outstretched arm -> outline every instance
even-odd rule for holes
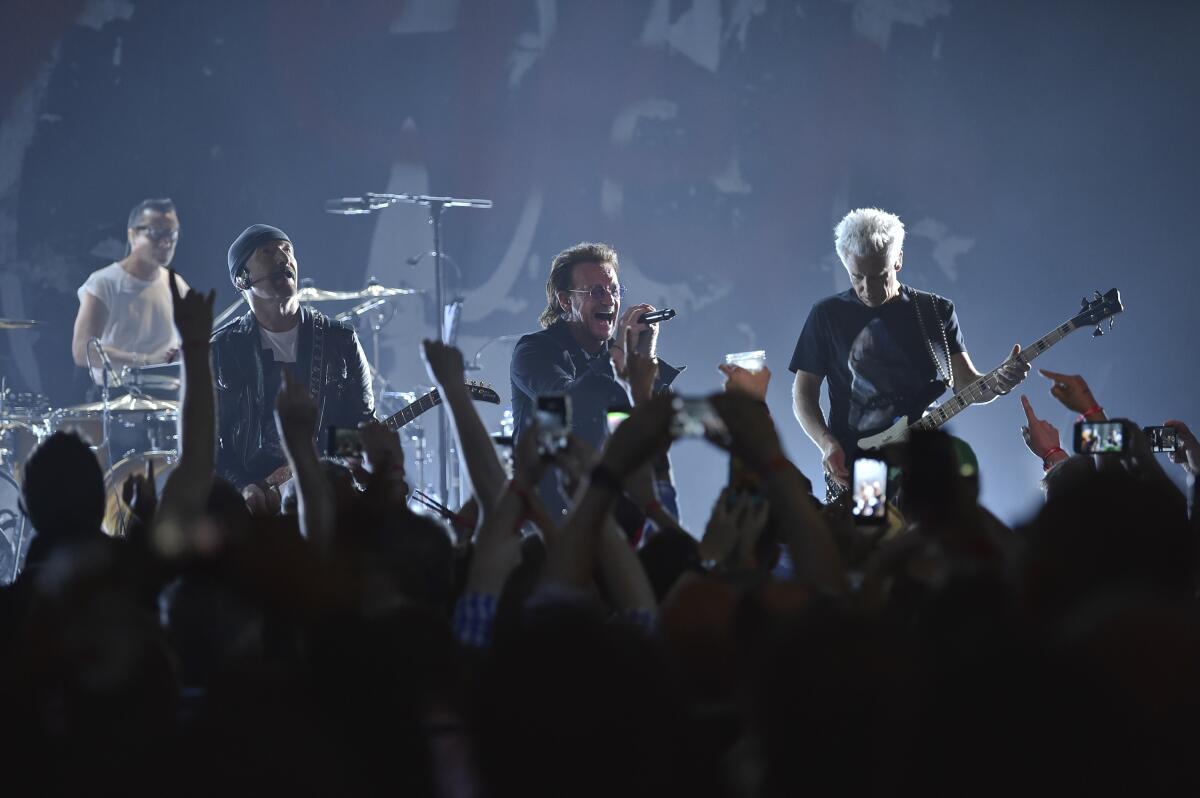
[[[493,510],[506,479],[506,475],[491,439],[476,409],[465,384],[465,371],[463,357],[459,349],[427,338],[421,346],[428,373],[438,386],[442,399],[449,410],[472,484],[484,516]]]
[[[160,505],[160,515],[191,519],[200,515],[206,505],[214,474],[216,421],[214,388],[209,358],[209,341],[212,330],[212,315],[215,292],[210,291],[206,297],[193,290],[181,296],[177,285],[175,272],[171,270],[168,277],[172,300],[174,322],[181,339],[183,386],[180,414],[180,455],[177,467],[167,478]]]
[[[288,368],[282,370],[282,385],[275,401],[275,420],[289,468],[296,483],[300,533],[322,551],[329,549],[335,527],[335,501],[333,489],[322,469],[314,442],[317,419],[317,409],[304,384],[295,380]]]
[[[801,370],[797,370],[793,387],[793,411],[806,434],[822,453],[822,463],[825,470],[844,486],[849,485],[849,473],[846,461],[846,455],[841,445],[833,435],[825,421],[820,408],[820,388],[823,377]]]

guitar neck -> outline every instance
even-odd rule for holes
[[[990,386],[999,372],[998,367],[971,383],[933,411],[912,424],[911,428],[930,430],[938,429],[967,407],[982,400],[992,392]],[[1026,364],[1031,362],[1079,327],[1068,321],[1040,338],[1028,347],[1021,350],[1020,357]]]
[[[416,419],[417,417],[441,403],[440,392],[435,389],[386,419],[383,423],[390,430],[395,431]]]

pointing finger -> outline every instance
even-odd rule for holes
[[[1038,419],[1026,395],[1022,394],[1020,398],[1028,420],[1031,426],[1036,423]]]

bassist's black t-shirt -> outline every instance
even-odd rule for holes
[[[930,401],[942,393],[934,383],[941,380],[917,317],[913,301],[919,301],[922,318],[932,339],[933,351],[946,369],[948,365],[938,324],[943,327],[950,356],[966,350],[952,302],[937,295],[919,292],[902,285],[898,297],[878,307],[866,307],[851,289],[815,303],[801,332],[789,368],[793,372],[801,370],[823,377],[828,385],[830,406],[829,427],[848,456],[856,450],[856,440],[888,428],[898,417],[923,411],[924,407],[914,406],[923,399]]]

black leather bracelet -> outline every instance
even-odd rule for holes
[[[590,471],[590,478],[591,484],[605,488],[615,493],[620,493],[623,489],[623,481],[619,476],[603,463],[599,463]]]

